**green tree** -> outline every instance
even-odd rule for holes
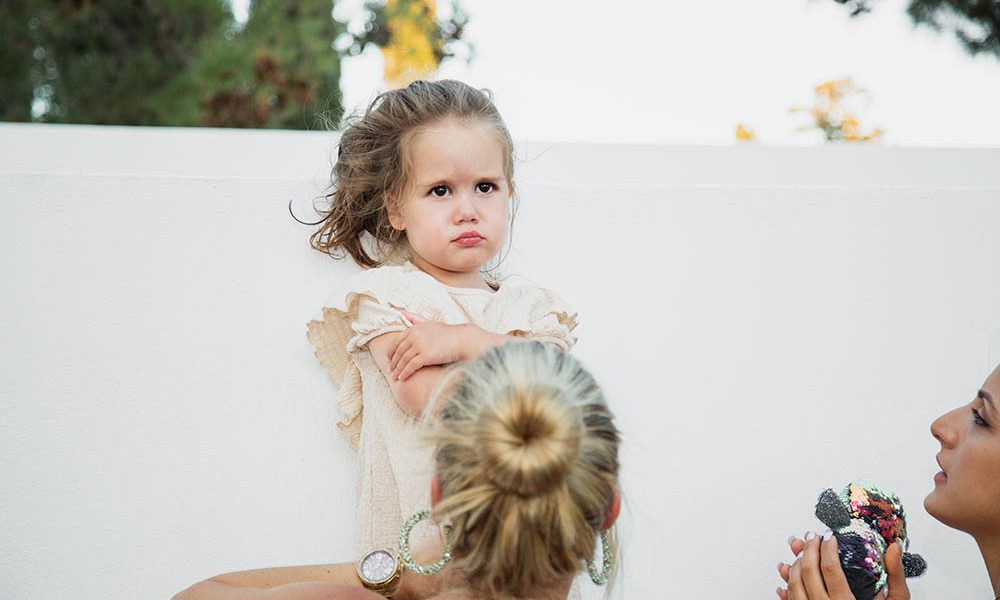
[[[307,128],[317,125],[322,117],[338,120],[342,111],[339,91],[340,57],[331,44],[344,27],[332,18],[333,0],[257,0],[251,3],[248,22],[240,28],[225,0],[4,0],[0,10],[0,58],[4,67],[0,75],[0,119],[72,123]]]
[[[25,2],[21,0],[8,0],[0,5],[0,80],[0,121],[28,121],[31,117],[31,106],[34,95],[33,67],[34,63],[33,52],[34,48],[26,34],[28,30],[29,14]]]
[[[991,54],[1000,60],[1000,3],[996,0],[910,0],[907,13],[915,25],[928,26],[938,31],[948,31],[957,37],[969,54],[976,55],[982,53]],[[872,11],[872,4],[878,0],[834,0],[850,9],[852,18]]]
[[[195,69],[192,78],[181,82],[200,92],[206,123],[215,126],[257,127],[307,129],[321,125],[324,120],[338,121],[343,111],[340,90],[340,56],[333,46],[335,38],[344,32],[344,25],[332,19],[332,0],[255,0],[250,4],[248,23],[230,40],[218,40]]]
[[[171,95],[172,83],[194,65],[206,41],[233,24],[228,6],[224,1],[180,0],[172,2],[157,2],[153,0],[35,0],[31,1],[15,0],[10,20],[2,19],[14,31],[0,43],[19,65],[28,60],[28,86],[24,84],[24,73],[3,73],[1,87],[17,87],[16,95],[4,96],[0,114],[23,117],[34,105],[37,119],[50,122],[147,125],[169,123],[198,124],[196,101]]]

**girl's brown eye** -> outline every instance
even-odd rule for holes
[[[447,186],[436,186],[430,190],[430,194],[435,197],[442,198],[448,195],[448,190]]]
[[[487,182],[477,184],[477,190],[481,193],[489,193],[495,190],[495,185],[491,183]]]

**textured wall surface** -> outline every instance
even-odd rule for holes
[[[520,148],[520,210],[506,272],[522,274],[556,290],[579,310],[578,353],[606,388],[624,433],[623,573],[612,595],[617,598],[770,598],[779,582],[773,565],[788,558],[784,538],[820,526],[811,512],[818,491],[861,476],[896,490],[909,508],[913,548],[929,559],[929,572],[913,586],[915,598],[988,598],[987,576],[972,540],[925,515],[920,501],[932,487],[937,445],[927,431],[932,418],[970,399],[1000,353],[1000,150],[904,150],[888,148],[643,147],[534,144]],[[164,598],[198,579],[237,568],[350,560],[354,453],[334,427],[333,389],[305,343],[305,325],[355,268],[308,250],[308,229],[289,218],[289,203],[303,217],[324,186],[334,138],[326,133],[0,125],[0,333],[0,598]]]

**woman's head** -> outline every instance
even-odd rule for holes
[[[338,256],[349,254],[360,266],[380,266],[388,255],[409,242],[416,263],[419,258],[440,262],[442,269],[476,263],[475,269],[498,252],[506,238],[510,198],[513,192],[513,145],[508,131],[488,93],[457,81],[446,80],[437,82],[417,81],[405,88],[381,93],[361,116],[350,119],[341,136],[329,200],[331,205],[310,240],[314,248]],[[461,244],[456,241],[466,231],[479,231],[483,241],[467,238]],[[367,246],[363,238],[367,232],[376,247]]]
[[[521,597],[578,572],[595,554],[598,534],[612,526],[619,511],[618,478],[619,434],[602,393],[591,375],[570,355],[541,342],[514,342],[493,350],[464,368],[449,392],[434,433],[437,477],[433,494],[438,518],[452,524],[452,567],[483,594]]]
[[[975,536],[985,535],[1000,536],[1000,364],[985,382],[972,401],[941,416],[931,425],[931,433],[942,445],[937,457],[941,470],[935,477],[935,488],[924,501],[927,512],[949,526],[965,531]]]

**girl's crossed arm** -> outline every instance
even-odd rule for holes
[[[414,325],[405,331],[384,334],[371,340],[368,346],[376,363],[385,376],[397,401],[404,410],[417,417],[421,415],[430,395],[443,374],[443,365],[471,360],[491,349],[513,340],[522,339],[515,336],[492,333],[472,324],[453,325],[430,321],[408,312],[403,312]]]

